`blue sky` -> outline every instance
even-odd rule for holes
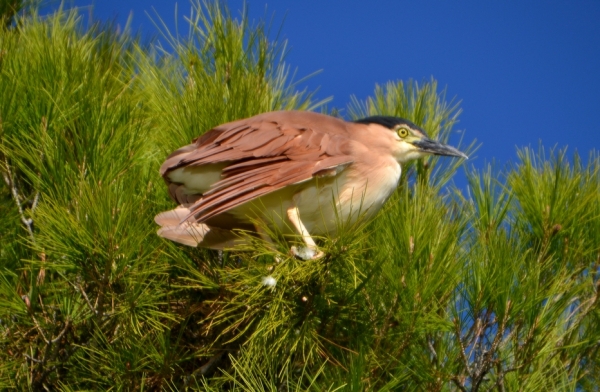
[[[375,86],[391,80],[429,80],[432,76],[447,90],[448,96],[461,100],[462,113],[456,130],[466,131],[465,141],[476,139],[483,145],[470,162],[477,167],[494,160],[502,165],[516,159],[516,146],[537,146],[541,140],[545,147],[568,146],[571,154],[575,149],[585,156],[600,145],[600,1],[595,0],[528,2],[432,1],[278,0],[247,0],[250,18],[273,17],[274,35],[282,24],[280,38],[287,39],[289,51],[286,60],[302,77],[322,69],[320,74],[308,80],[306,85],[310,90],[320,86],[318,98],[335,97],[329,107],[345,108],[352,94],[362,99],[372,94]],[[87,0],[76,0],[72,3],[78,6],[94,4],[93,15],[99,19],[115,19],[122,24],[132,14],[133,28],[148,36],[158,34],[146,13],[154,14],[153,7],[163,20],[174,27],[176,2],[168,0]],[[179,1],[178,14],[181,31],[185,31],[182,16],[189,14],[190,2]],[[235,16],[243,6],[243,0],[226,1]]]

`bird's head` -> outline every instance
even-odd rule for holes
[[[420,158],[427,155],[434,155],[453,156],[468,159],[467,155],[453,147],[433,140],[429,138],[424,130],[413,123],[407,120],[401,118],[389,116],[372,116],[354,122],[361,124],[377,124],[387,129],[391,134],[392,145],[391,149],[397,161],[401,163]]]

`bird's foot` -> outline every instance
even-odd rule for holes
[[[314,248],[302,246],[299,247],[293,246],[290,249],[292,255],[299,259],[306,261],[307,260],[313,260],[321,258],[324,256],[324,252]]]

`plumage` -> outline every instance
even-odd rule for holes
[[[280,111],[267,113],[217,126],[187,145],[173,152],[161,166],[160,173],[167,183],[171,197],[180,205],[176,209],[156,215],[156,222],[162,226],[158,234],[168,239],[188,245],[220,249],[233,246],[237,239],[235,229],[249,229],[257,221],[275,225],[286,234],[301,234],[308,247],[316,247],[311,235],[335,234],[335,217],[357,219],[360,210],[370,217],[380,208],[396,187],[401,173],[400,162],[408,152],[415,156],[416,147],[409,143],[402,143],[394,129],[398,124],[407,124],[427,140],[424,131],[407,121],[390,117],[374,117],[354,122],[350,122],[317,113],[296,111]],[[445,149],[440,154],[451,155],[464,154],[438,143]]]

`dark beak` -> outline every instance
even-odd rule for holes
[[[443,144],[433,140],[426,138],[412,143],[423,152],[435,155],[449,156],[453,156],[468,159],[468,156],[455,148],[451,146]]]

